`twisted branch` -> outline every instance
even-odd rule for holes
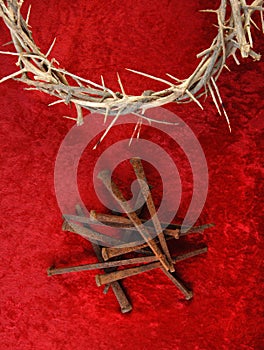
[[[1,51],[2,54],[17,55],[19,70],[12,74],[1,79],[0,82],[13,78],[28,85],[33,89],[40,90],[53,96],[57,99],[53,104],[63,102],[67,104],[72,103],[76,106],[77,114],[76,122],[80,126],[83,122],[83,109],[102,114],[115,116],[111,126],[119,116],[131,113],[138,115],[140,119],[144,118],[148,119],[144,114],[146,110],[155,107],[162,106],[171,102],[182,103],[193,101],[203,108],[198,99],[203,95],[210,92],[219,114],[224,114],[230,129],[230,122],[222,102],[216,83],[229,56],[233,56],[237,63],[236,51],[239,50],[242,58],[250,56],[255,60],[260,60],[260,55],[253,51],[253,41],[251,31],[252,25],[257,26],[252,19],[252,14],[256,11],[260,12],[262,28],[264,33],[263,12],[263,0],[254,0],[250,5],[244,0],[221,0],[218,10],[207,10],[203,12],[213,12],[217,15],[218,33],[210,47],[197,55],[201,60],[192,74],[184,80],[180,80],[170,74],[166,74],[170,80],[158,78],[148,74],[129,69],[128,70],[134,73],[145,76],[163,83],[167,86],[164,90],[158,91],[146,90],[139,96],[127,95],[118,74],[117,78],[120,86],[120,92],[115,92],[105,86],[103,78],[100,85],[59,68],[56,60],[48,58],[55,42],[55,40],[46,54],[42,53],[35,43],[28,25],[30,7],[25,21],[21,14],[21,7],[24,0],[0,0],[0,15],[9,29],[16,52]],[[226,7],[230,7],[230,17],[227,16]],[[68,80],[74,81],[74,85],[70,85]]]

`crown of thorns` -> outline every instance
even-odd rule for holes
[[[73,103],[77,111],[76,121],[79,126],[83,123],[83,109],[102,114],[114,116],[107,131],[110,129],[120,115],[132,113],[138,116],[138,124],[143,118],[150,120],[145,114],[146,110],[173,102],[182,103],[193,101],[203,108],[199,100],[202,95],[210,93],[220,115],[224,114],[231,131],[228,115],[223,106],[220,94],[216,82],[224,68],[228,68],[226,64],[227,57],[232,56],[239,65],[236,53],[239,49],[242,58],[250,56],[255,60],[260,60],[260,55],[253,50],[253,40],[251,32],[252,26],[259,28],[252,18],[253,13],[257,11],[260,13],[262,30],[264,33],[263,9],[263,0],[253,0],[250,5],[244,0],[222,0],[217,10],[204,10],[204,12],[212,12],[216,14],[218,31],[217,35],[213,40],[210,47],[197,55],[200,60],[194,71],[188,78],[180,80],[168,73],[168,78],[164,79],[131,69],[128,71],[156,80],[165,84],[166,88],[159,91],[146,90],[139,96],[127,95],[118,73],[117,77],[121,92],[115,92],[106,86],[102,76],[99,84],[71,73],[64,69],[59,68],[58,63],[54,58],[48,59],[56,40],[54,40],[47,53],[43,54],[35,43],[28,25],[30,12],[30,6],[25,20],[21,14],[21,7],[24,0],[0,0],[0,15],[9,29],[16,52],[0,51],[4,54],[14,55],[18,57],[17,65],[19,70],[1,79],[0,82],[13,78],[30,86],[32,90],[36,89],[56,97],[56,101],[50,105],[62,102],[68,104]]]

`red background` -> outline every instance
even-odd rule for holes
[[[194,292],[194,299],[187,302],[166,277],[157,271],[127,279],[124,283],[133,304],[133,311],[123,316],[111,291],[105,297],[94,281],[95,271],[48,278],[45,270],[53,263],[64,265],[68,263],[91,262],[96,260],[88,242],[76,235],[61,231],[61,213],[56,201],[53,179],[54,164],[59,147],[64,137],[73,125],[73,121],[62,118],[63,114],[75,117],[75,110],[63,105],[47,106],[54,99],[41,93],[25,91],[22,84],[10,80],[0,85],[1,103],[1,273],[1,324],[0,349],[7,349],[147,349],[263,349],[263,308],[261,284],[261,265],[263,253],[262,193],[263,107],[263,61],[254,63],[249,59],[243,60],[239,67],[229,58],[231,72],[223,71],[218,83],[232,126],[231,135],[223,117],[219,117],[210,97],[203,103],[206,110],[202,111],[195,104],[166,106],[190,126],[203,147],[208,164],[210,181],[208,197],[199,223],[213,222],[217,225],[195,240],[208,244],[208,254],[177,264],[176,268],[179,275]],[[125,71],[126,66],[162,77],[168,72],[180,78],[186,78],[197,64],[196,54],[209,46],[218,29],[211,25],[216,22],[215,14],[198,13],[201,9],[216,8],[220,1],[201,0],[181,1],[116,1],[77,0],[70,3],[64,0],[46,2],[35,0],[32,4],[31,25],[37,43],[45,53],[56,36],[57,42],[51,54],[68,70],[99,83],[101,73],[109,87],[118,90],[116,71],[120,73],[128,94],[138,94],[147,89],[157,89],[164,86],[156,82],[142,78]],[[1,77],[15,71],[14,58],[0,55]],[[112,130],[103,147],[126,135],[126,131]],[[255,50],[263,54],[263,35],[254,29]],[[4,44],[10,40],[9,33],[1,23],[0,42]],[[95,197],[86,195],[89,206],[100,207]],[[87,156],[93,161],[100,154],[99,150]],[[30,2],[24,1],[24,15]],[[2,48],[13,50],[10,46]]]

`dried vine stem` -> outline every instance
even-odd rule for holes
[[[204,94],[210,93],[219,113],[224,113],[230,129],[230,123],[222,102],[216,82],[224,67],[227,59],[231,54],[239,64],[236,54],[237,49],[243,58],[250,56],[255,60],[260,60],[260,55],[253,51],[253,41],[251,31],[252,25],[256,26],[251,15],[256,11],[260,11],[261,17],[262,30],[264,33],[263,12],[263,0],[253,0],[250,5],[244,0],[221,0],[218,10],[205,10],[205,12],[213,12],[217,15],[218,27],[218,33],[209,48],[197,55],[201,60],[191,76],[184,80],[180,80],[171,75],[167,74],[171,81],[163,79],[144,73],[129,69],[130,71],[164,83],[168,87],[163,90],[155,92],[151,90],[144,91],[140,96],[127,95],[118,74],[117,77],[121,91],[117,93],[106,87],[103,78],[100,85],[59,68],[56,60],[48,58],[55,42],[55,40],[46,54],[42,53],[35,43],[28,25],[30,7],[25,21],[20,12],[23,0],[0,0],[0,15],[9,29],[16,52],[1,51],[0,53],[19,56],[17,64],[20,68],[17,72],[3,78],[0,82],[12,78],[21,81],[35,89],[42,91],[58,98],[53,104],[63,102],[67,104],[72,103],[76,106],[77,113],[76,124],[81,125],[83,121],[82,108],[105,115],[105,119],[109,115],[115,116],[110,126],[111,127],[120,115],[134,113],[139,116],[140,121],[144,118],[148,119],[144,114],[147,109],[167,104],[172,102],[181,103],[193,101],[203,108],[198,99]],[[230,15],[227,15],[227,7],[230,7]],[[69,80],[74,81],[74,85],[70,85]]]

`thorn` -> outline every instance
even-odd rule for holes
[[[105,84],[103,76],[101,74],[101,82],[103,87],[105,88]]]
[[[183,80],[181,80],[172,75],[168,73],[166,73],[166,75],[178,82],[183,82]]]
[[[123,96],[128,96],[126,94],[122,83],[118,72],[117,73],[118,83],[119,83]]]
[[[99,146],[101,142],[100,143],[100,139],[95,145],[93,148],[94,151],[97,147],[98,146]]]
[[[139,127],[137,135],[137,139],[139,139],[140,134],[142,125],[142,118],[141,118],[139,123]]]
[[[53,48],[56,41],[56,37],[55,37],[50,47],[45,56],[47,58],[50,54]]]
[[[108,133],[114,124],[116,122],[122,111],[123,110],[119,110],[118,112],[109,125],[102,136],[99,141],[99,145],[101,143]],[[93,150],[96,149],[96,148],[98,144],[96,144],[93,149]]]
[[[190,98],[196,103],[197,103],[199,107],[203,110],[204,109],[200,102],[196,99],[192,93],[187,89],[185,91]]]
[[[260,11],[260,15],[262,27],[262,31],[264,34],[264,24],[263,11]]]
[[[131,144],[137,129],[139,124],[139,120],[140,120],[139,118],[135,126],[132,134],[129,142],[129,146],[131,146]]]
[[[22,74],[26,72],[26,69],[22,69],[20,70],[5,77],[4,77],[0,80],[0,84],[1,83],[8,80],[13,78],[17,76],[18,75]]]
[[[231,55],[232,55],[237,65],[240,65],[240,63],[237,57],[236,56],[236,51],[238,47],[237,48],[237,43],[235,42],[233,42],[234,46],[231,51],[230,54]]]
[[[109,111],[109,108],[106,108],[106,110],[104,118],[104,125],[106,123]]]
[[[73,120],[77,122],[77,118],[72,117],[68,116],[63,116],[63,118]]]
[[[15,52],[1,51],[0,50],[0,54],[3,54],[15,56],[20,56],[20,53]]]
[[[81,106],[77,104],[75,104],[75,105],[77,112],[77,126],[79,126],[83,125],[84,121],[83,123],[83,115]]]
[[[218,98],[220,102],[225,116],[229,129],[229,130],[231,134],[231,127],[230,123],[229,118],[224,107],[222,99],[218,88],[212,76],[211,79],[211,80],[213,84],[217,94]]]
[[[149,78],[155,80],[159,81],[168,85],[172,87],[174,87],[174,84],[173,84],[166,80],[153,76],[149,74],[148,74],[138,71],[126,68],[126,70],[127,70],[136,74],[138,74]]]
[[[47,105],[49,106],[49,107],[57,104],[65,102],[64,100],[58,100],[53,102]]]
[[[208,9],[204,9],[206,10],[199,10],[199,12],[204,12],[207,13],[205,12],[214,13],[218,13],[218,10]]]
[[[252,18],[250,18],[250,22],[253,24],[256,29],[260,31],[260,29],[256,23],[254,22]]]
[[[210,82],[207,83],[209,84],[207,84],[211,95],[214,103],[220,116],[222,116],[222,115],[221,111],[217,102],[217,100],[215,96],[214,92],[211,86]]]
[[[31,9],[31,5],[29,5],[28,12],[27,13],[26,20],[25,21],[28,26],[29,20]]]
[[[6,46],[13,44],[13,41],[9,41],[11,42],[8,42],[4,44],[2,44],[3,47]]]
[[[131,112],[131,114],[135,115],[142,118],[143,119],[148,121],[148,122],[150,126],[152,121],[153,122],[160,124],[171,125],[175,125],[173,126],[179,125],[179,123],[169,122],[163,120],[153,119],[148,117],[144,115],[145,111],[145,109],[141,108],[142,112],[141,113],[137,112]]]

